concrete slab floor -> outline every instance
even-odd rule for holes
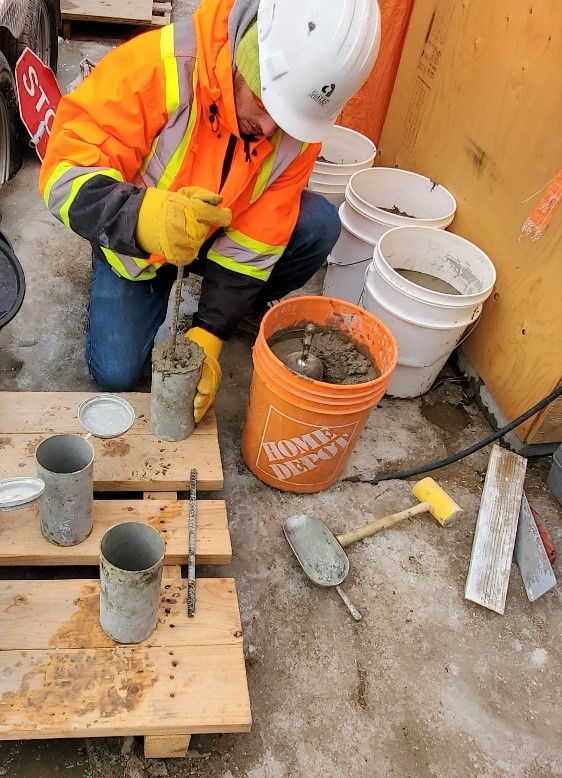
[[[560,683],[562,618],[559,586],[534,604],[528,603],[517,568],[512,569],[505,616],[501,617],[464,600],[464,587],[489,449],[435,474],[438,480],[465,510],[462,520],[446,531],[428,517],[413,520],[348,549],[351,569],[345,588],[364,616],[356,625],[335,593],[316,588],[306,580],[282,536],[283,519],[300,512],[316,515],[337,533],[412,504],[409,483],[393,481],[374,486],[342,481],[319,495],[285,495],[267,487],[252,477],[241,459],[239,443],[251,373],[251,345],[236,337],[223,351],[224,378],[217,404],[227,501],[234,551],[233,564],[223,569],[200,570],[202,574],[235,576],[238,585],[254,723],[249,735],[193,736],[189,759],[143,760],[141,740],[102,739],[0,743],[0,777],[130,778],[197,775],[206,778],[352,778],[445,776],[518,777],[562,775]],[[37,192],[38,162],[29,154],[22,172],[0,192],[1,223],[26,271],[27,293],[21,313],[0,334],[0,390],[93,390],[83,359],[83,329],[90,277],[90,253],[85,241],[67,232],[44,208]],[[420,399],[409,401],[384,399],[373,412],[344,475],[371,473],[432,461],[476,442],[491,430],[454,376]],[[544,485],[549,460],[530,462],[525,486],[531,502],[547,522],[559,546],[562,539],[559,507]],[[321,275],[311,282],[310,291],[320,292]]]

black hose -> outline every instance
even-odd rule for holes
[[[444,459],[415,468],[412,468],[394,473],[385,474],[371,479],[364,479],[358,474],[341,480],[345,482],[355,482],[373,484],[388,480],[401,480],[439,469],[456,462],[476,452],[505,435],[562,395],[562,386],[560,386],[515,419],[503,427],[477,443],[459,452]]]

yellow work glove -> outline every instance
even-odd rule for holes
[[[197,393],[194,399],[194,419],[196,423],[201,421],[213,403],[222,377],[222,371],[218,361],[223,343],[221,339],[200,327],[194,327],[186,332],[185,337],[201,346],[205,354],[201,377],[197,387]]]
[[[231,220],[231,213],[229,209],[218,207],[222,201],[221,196],[200,187],[183,187],[175,193],[150,187],[145,192],[138,215],[135,237],[138,244],[145,252],[152,254],[163,255],[169,263],[179,266],[190,264],[197,257],[202,244],[207,236],[211,224],[217,227],[227,227]]]

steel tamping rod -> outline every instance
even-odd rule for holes
[[[181,301],[182,288],[184,275],[184,265],[178,267],[174,303],[171,327],[171,344],[172,354],[175,354],[177,334],[179,313]]]
[[[187,589],[187,612],[189,618],[195,616],[195,558],[196,536],[196,496],[197,487],[196,483],[197,475],[197,470],[193,467],[190,472],[189,520],[188,539],[188,566]]]

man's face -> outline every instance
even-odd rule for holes
[[[243,135],[271,137],[277,128],[277,125],[267,112],[265,108],[257,96],[252,92],[237,69],[234,74],[234,95],[237,118],[240,131]]]

